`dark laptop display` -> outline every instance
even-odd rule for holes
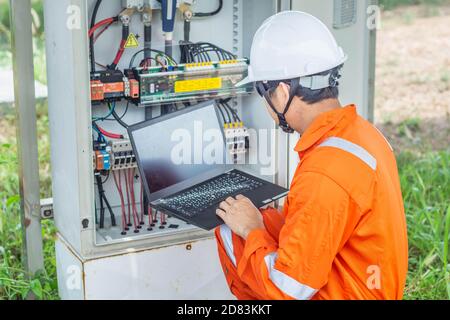
[[[208,102],[198,106],[186,108],[177,112],[147,121],[129,128],[129,133],[136,155],[139,169],[143,177],[146,194],[152,206],[205,229],[211,229],[223,222],[215,215],[215,211],[220,201],[227,197],[241,193],[249,197],[258,206],[265,205],[286,194],[287,190],[257,178],[233,169],[226,151],[223,129],[214,102]],[[242,186],[241,190],[234,186]]]

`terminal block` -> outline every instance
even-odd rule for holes
[[[128,140],[118,140],[110,142],[111,154],[112,161],[111,170],[119,170],[126,169],[137,168],[137,163],[136,158],[131,142]]]
[[[158,105],[179,102],[192,102],[192,100],[200,101],[210,99],[228,98],[250,93],[254,92],[252,83],[238,87],[234,86],[248,75],[248,59],[238,59],[236,60],[226,60],[218,62],[206,62],[185,64],[181,64],[173,66],[157,66],[146,68],[139,68],[134,70],[135,76],[139,81],[140,89],[140,97],[139,102],[144,106],[158,104]]]
[[[224,130],[226,142],[227,149],[230,155],[231,155],[235,158],[241,155],[246,153],[249,148],[249,138],[250,136],[248,130],[241,121],[236,123],[225,124]]]

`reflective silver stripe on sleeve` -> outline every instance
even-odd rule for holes
[[[237,267],[236,263],[236,259],[234,253],[233,245],[232,240],[232,234],[231,229],[226,225],[224,224],[220,226],[220,234],[227,254],[230,259],[235,267]]]
[[[338,137],[331,137],[318,146],[321,147],[334,147],[343,150],[352,154],[360,159],[364,162],[371,168],[376,171],[377,163],[375,158],[368,152],[365,149],[358,145]]]
[[[273,252],[265,256],[265,260],[270,280],[280,290],[291,297],[300,300],[308,300],[312,298],[318,291],[318,290],[312,288],[299,282],[291,277],[278,270],[274,267],[277,256],[277,253]]]

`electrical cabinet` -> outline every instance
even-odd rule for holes
[[[105,150],[96,149],[98,127],[93,126],[93,119],[107,118],[113,108],[126,124],[138,123],[167,111],[160,104],[130,103],[130,99],[114,99],[114,88],[107,92],[103,87],[102,74],[93,80],[90,64],[90,22],[96,0],[45,0],[45,23],[48,75],[54,217],[58,233],[56,248],[59,290],[62,299],[170,299],[231,299],[218,259],[214,234],[185,223],[172,217],[155,215],[144,208],[142,188],[125,129],[116,121],[98,121],[102,131],[118,133],[123,139],[112,139]],[[339,42],[349,56],[349,61],[344,68],[344,80],[341,87],[344,103],[356,103],[364,116],[369,116],[371,84],[373,80],[370,65],[373,48],[369,39],[374,35],[364,27],[365,13],[364,2],[359,2],[354,19],[340,29],[333,28],[335,4],[328,1],[225,0],[219,13],[208,17],[193,17],[190,22],[190,41],[211,43],[235,55],[237,59],[249,58],[252,38],[256,30],[265,19],[281,10],[293,9],[306,11],[321,18],[336,35]],[[234,96],[229,102],[247,128],[255,134],[247,152],[247,161],[243,168],[264,179],[287,187],[299,157],[290,151],[298,138],[294,135],[289,137],[276,128],[257,94],[248,92]],[[139,52],[143,55],[145,41],[144,24],[148,19],[146,8],[151,7],[151,48],[164,52],[167,48],[167,33],[162,30],[160,1],[133,1],[109,0],[102,3],[97,14],[97,21],[116,16],[126,8],[139,8],[129,20],[129,32],[133,37],[129,47],[124,48],[117,70],[128,70]],[[111,63],[120,44],[122,33],[120,23],[109,25],[95,41],[95,61],[99,70]],[[198,0],[194,1],[177,1],[171,51],[174,60],[179,61],[182,55],[179,44],[185,34],[184,18],[180,6],[190,5],[193,12],[212,12],[219,1]],[[99,220],[101,195],[99,182],[107,198],[115,219],[106,212],[101,226]],[[122,91],[133,97],[133,82],[126,80]],[[95,103],[93,96],[104,100],[104,93],[112,94],[111,103]],[[110,174],[99,176],[95,173],[97,168],[111,170]],[[354,71],[363,68],[362,76]],[[122,191],[116,186],[119,178]],[[126,232],[121,223],[125,218]]]

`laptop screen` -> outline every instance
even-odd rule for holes
[[[211,102],[195,107],[189,107],[171,114],[139,124],[130,130],[130,136],[133,142],[141,172],[145,177],[150,193],[154,193],[209,171],[216,170],[226,163],[227,156],[225,150],[225,144],[222,126],[217,113],[215,104]]]

